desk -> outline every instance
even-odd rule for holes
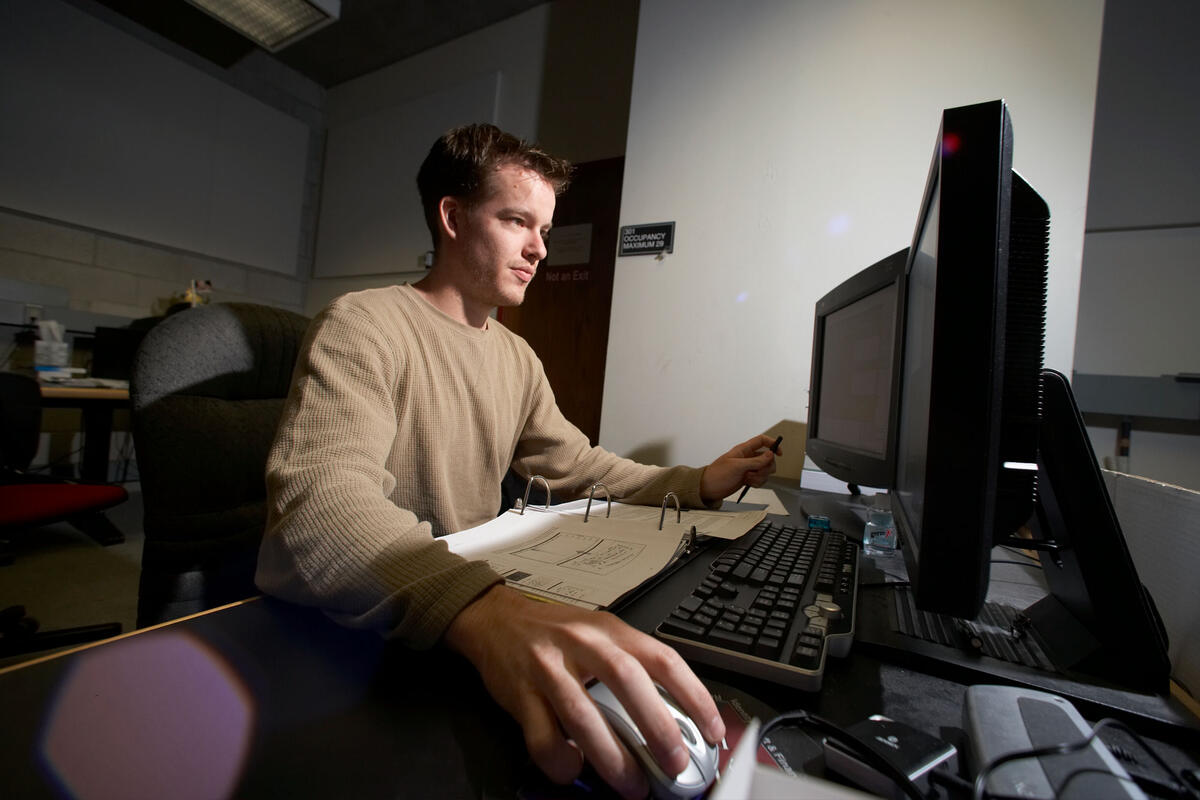
[[[260,598],[139,632],[97,646],[0,672],[0,706],[5,709],[0,734],[0,774],[11,797],[60,797],[59,785],[96,785],[103,774],[132,782],[110,786],[107,796],[129,796],[134,785],[146,796],[187,797],[512,797],[538,779],[526,756],[518,727],[489,699],[472,667],[456,656],[439,650],[420,653],[333,625],[319,612]],[[822,692],[806,693],[698,668],[703,678],[720,680],[780,710],[802,707],[844,726],[880,712],[961,744],[961,707],[966,685],[854,652],[828,666]],[[642,630],[657,623],[670,582],[705,564],[693,562],[621,614]],[[1159,745],[1175,767],[1184,756],[1171,746]],[[1194,740],[1186,746],[1194,757],[1198,747]]]
[[[73,387],[42,384],[40,388],[43,408],[81,408],[85,438],[80,474],[85,481],[108,482],[110,444],[114,409],[129,407],[129,393],[127,389]]]

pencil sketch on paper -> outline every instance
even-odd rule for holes
[[[610,574],[635,560],[645,549],[645,545],[620,540],[560,531],[554,531],[552,535],[531,545],[510,551],[512,556],[568,569],[600,575]]]

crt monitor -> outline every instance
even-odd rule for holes
[[[825,473],[848,483],[852,493],[857,494],[859,486],[890,488],[895,466],[895,428],[896,398],[899,382],[899,358],[902,290],[908,254],[907,247],[870,266],[844,281],[819,300],[815,310],[806,453]]]
[[[1162,691],[1169,672],[1164,635],[1151,601],[1138,580],[1065,379],[1042,368],[1049,220],[1047,204],[1012,168],[1012,122],[1003,100],[944,111],[907,266],[893,511],[918,608],[966,619],[976,618],[987,595],[992,547],[1004,542],[1039,551],[1051,594],[1026,614],[1045,649],[1059,671],[1094,674],[1125,686]],[[1034,538],[1012,538],[1023,526]]]

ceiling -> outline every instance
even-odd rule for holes
[[[539,0],[342,0],[340,20],[274,54],[274,58],[326,88],[332,87],[507,18],[547,1]],[[256,45],[183,0],[93,0],[222,67],[230,67],[255,49]]]

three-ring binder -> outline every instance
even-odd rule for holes
[[[695,544],[697,535],[694,524],[689,530],[685,530],[677,547],[667,566],[673,565],[680,557],[691,553]],[[584,523],[588,522],[592,503],[597,489],[603,490],[606,502],[606,511],[605,518],[611,518],[612,496],[606,484],[598,482],[590,487],[587,504],[583,518]],[[525,514],[534,481],[540,481],[545,488],[546,494],[546,511],[550,511],[550,497],[551,491],[547,479],[540,475],[532,475],[528,480],[524,496],[520,503],[520,515]],[[676,524],[681,523],[681,504],[676,492],[667,492],[663,498],[658,526],[658,530],[663,530],[668,500],[673,500],[676,512]]]

